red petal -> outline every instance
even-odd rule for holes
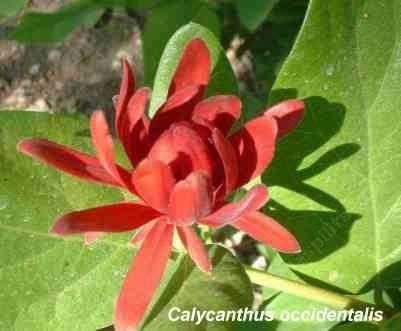
[[[201,85],[206,86],[208,82],[211,69],[211,60],[209,51],[205,43],[200,39],[196,38],[189,42],[184,51],[171,84],[169,94],[170,95],[177,91],[190,85]]]
[[[281,138],[288,134],[296,128],[302,120],[304,116],[304,102],[295,99],[293,100],[288,100],[278,104],[267,110],[265,113],[266,116],[271,116],[275,118],[278,125],[278,129],[277,138]]]
[[[177,231],[184,246],[193,260],[198,266],[201,270],[208,273],[212,273],[212,266],[206,249],[203,243],[191,227],[177,227]]]
[[[235,221],[240,217],[248,213],[256,210],[264,206],[267,202],[269,198],[268,192],[266,187],[262,185],[256,185],[249,191],[247,193],[243,198],[236,202],[226,204],[212,214],[202,219],[201,223],[215,227],[220,227]]]
[[[105,233],[103,232],[86,232],[84,235],[85,240],[85,244],[88,245],[92,244],[95,241]]]
[[[73,212],[65,215],[57,220],[50,231],[51,233],[64,236],[72,235],[87,232],[124,232],[134,230],[161,215],[159,213],[145,205],[139,204],[132,202],[123,202],[121,203],[113,204],[85,210]]]
[[[193,172],[184,180],[177,183],[172,191],[169,206],[169,214],[171,222],[178,225],[188,225],[192,224],[201,218],[209,214],[211,210],[213,201],[212,202],[213,193],[209,177],[205,174],[201,172]]]
[[[238,178],[238,161],[236,157],[235,151],[230,143],[217,128],[212,132],[212,138],[216,149],[221,160],[223,165],[225,178],[225,184],[223,188],[225,194],[231,192],[236,186]]]
[[[142,319],[158,287],[167,264],[172,249],[173,233],[174,227],[164,222],[158,222],[150,232],[143,243],[136,255],[125,280],[116,304],[114,323],[115,331],[121,331],[136,330]]]
[[[142,199],[151,207],[163,213],[167,211],[171,192],[175,184],[175,180],[169,166],[160,161],[156,160],[144,159],[138,166],[132,174],[132,181],[137,192]]]
[[[100,110],[93,113],[91,118],[90,125],[92,140],[97,155],[101,163],[106,170],[123,186],[127,187],[128,190],[132,188],[130,181],[130,175],[126,170],[122,171],[122,167],[117,167],[115,160],[113,146],[113,141],[110,133],[108,127],[104,114]]]
[[[127,107],[127,111],[124,117],[124,122],[122,142],[126,153],[132,164],[134,166],[147,155],[148,151],[147,136],[147,129],[144,122],[144,114],[146,105],[150,95],[150,89],[146,88],[137,89],[137,91],[131,98]]]
[[[162,216],[146,224],[140,229],[139,229],[137,234],[131,238],[130,242],[134,245],[139,242],[145,239],[157,222],[162,221],[167,221],[167,218],[164,216]]]
[[[194,107],[201,98],[204,90],[198,85],[191,85],[177,91],[168,98],[166,102],[155,115],[151,122],[150,133],[152,139],[156,139],[160,134],[174,123],[177,123],[181,121],[190,120]]]
[[[251,212],[241,218],[232,224],[233,226],[242,231],[245,232],[256,240],[274,248],[279,251],[286,253],[297,253],[301,251],[299,244],[292,234],[280,224],[276,221],[260,212]]]
[[[127,106],[130,99],[134,91],[135,87],[135,78],[130,65],[126,60],[122,60],[122,81],[118,98],[115,98],[117,104],[116,108],[115,125],[116,132],[121,141],[123,141],[123,137],[124,133],[123,134],[125,112],[127,111]]]
[[[230,141],[236,151],[239,165],[239,177],[237,185],[239,187],[250,181],[251,179],[260,175],[270,163],[274,155],[277,131],[277,125],[275,120],[271,117],[265,116],[261,116],[249,122],[239,131],[229,138]]]
[[[168,130],[163,133],[153,146],[149,154],[150,158],[161,161],[167,164],[172,168],[174,175],[178,178],[184,178],[192,172],[199,170],[204,170],[212,179],[213,167],[213,162],[209,150],[197,132],[184,124],[173,124]]]
[[[121,187],[121,184],[104,169],[99,160],[92,156],[49,141],[44,139],[27,139],[20,142],[17,147],[19,151],[68,174],[87,180]]]
[[[197,104],[194,110],[193,115],[194,120],[200,118],[212,123],[222,131],[226,135],[236,120],[239,119],[241,110],[241,100],[234,96],[224,95],[217,96],[211,97]]]

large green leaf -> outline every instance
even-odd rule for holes
[[[11,39],[21,42],[44,43],[51,43],[61,41],[78,25],[91,26],[96,23],[100,16],[104,12],[104,8],[98,4],[93,0],[80,0],[67,5],[57,12],[51,13],[29,13],[24,15],[20,23],[16,29],[10,36]]]
[[[212,72],[207,91],[207,95],[224,94],[238,94],[237,81],[230,64],[222,48],[213,33],[200,25],[195,23],[189,23],[178,30],[171,38],[167,44],[160,61],[154,83],[151,102],[149,109],[149,115],[153,116],[157,110],[164,102],[167,96],[169,86],[174,74],[184,48],[193,38],[200,38],[205,41],[211,53],[212,61]]]
[[[0,217],[0,281],[2,285],[0,307],[2,314],[0,330],[85,330],[92,331],[110,323],[113,315],[113,304],[132,254],[126,241],[106,237],[89,248],[85,247],[81,238],[62,239],[50,236],[47,231],[56,217],[73,210],[93,207],[123,199],[119,190],[83,182],[53,170],[17,152],[16,145],[22,139],[28,137],[43,137],[90,152],[88,132],[88,121],[80,116],[68,116],[15,112],[0,112],[0,119]]]
[[[401,248],[400,243],[401,229],[399,225],[401,206],[401,132],[400,128],[401,118],[401,68],[399,59],[401,52],[401,26],[398,19],[401,14],[401,1],[379,2],[375,0],[340,1],[312,0],[303,27],[288,60],[281,71],[270,99],[271,103],[297,96],[306,100],[307,107],[305,120],[296,131],[279,144],[274,162],[263,180],[273,187],[271,196],[277,201],[271,208],[276,217],[284,222],[300,240],[303,251],[300,255],[285,258],[292,268],[305,275],[310,280],[316,279],[353,292],[360,290],[366,291],[373,287],[380,289],[401,286]]]

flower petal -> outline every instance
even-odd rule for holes
[[[292,234],[289,231],[276,221],[270,217],[260,212],[251,212],[240,218],[232,224],[234,227],[248,234],[256,240],[261,242],[266,245],[270,246],[283,253],[297,253],[301,251],[299,244]]]
[[[176,184],[171,194],[168,213],[170,217],[170,221],[174,224],[183,226],[192,224],[201,218],[209,214],[212,208],[213,200],[213,195],[211,183],[209,178],[205,173],[198,171],[190,174],[186,179],[181,181]]]
[[[229,131],[236,120],[239,119],[241,110],[241,103],[240,99],[234,96],[226,95],[220,95],[218,96],[210,97],[197,104],[193,112],[193,117],[196,122],[196,118],[200,118],[212,123],[222,131],[225,136]]]
[[[263,185],[256,185],[249,191],[247,193],[243,198],[238,201],[226,204],[213,213],[202,219],[200,223],[208,225],[214,227],[221,227],[227,224],[229,224],[235,221],[240,217],[248,213],[256,210],[264,206],[267,202],[269,198],[267,188]]]
[[[113,141],[110,133],[108,127],[104,114],[100,111],[97,111],[92,114],[90,122],[90,126],[92,139],[92,143],[96,151],[96,153],[102,165],[115,179],[117,181],[123,186],[132,191],[132,186],[130,182],[130,174],[126,170],[122,170],[122,168],[117,166],[115,160],[113,146]]]
[[[185,48],[179,64],[177,68],[170,87],[169,95],[171,95],[175,92],[190,85],[197,85],[206,86],[208,82],[211,69],[211,62],[210,53],[207,46],[201,39],[196,38],[191,40]]]
[[[200,85],[190,85],[179,90],[170,96],[162,107],[157,112],[151,122],[150,129],[149,128],[151,139],[154,140],[164,131],[174,123],[177,123],[181,121],[190,120],[195,106],[201,99],[203,93]]]
[[[135,78],[133,72],[129,63],[125,59],[122,62],[122,81],[119,94],[117,98],[114,97],[116,105],[115,126],[116,132],[120,140],[123,141],[124,121],[125,113],[127,110],[127,106],[135,88]]]
[[[224,170],[225,181],[225,185],[223,187],[223,196],[228,193],[235,189],[237,183],[238,177],[238,161],[236,157],[235,151],[230,143],[218,129],[214,129],[212,135],[212,139],[217,152],[222,162]]]
[[[237,154],[238,163],[240,167],[239,172],[239,176],[237,186],[239,187],[250,181],[251,179],[260,175],[270,163],[273,158],[274,154],[277,132],[277,125],[275,120],[269,116],[261,116],[249,122],[240,130],[232,136],[229,139]]]
[[[158,160],[144,159],[133,172],[132,177],[132,181],[137,193],[151,207],[163,213],[167,212],[167,210],[170,198],[170,194],[175,184],[175,179],[168,165]]]
[[[114,321],[114,326],[116,331],[121,331],[136,330],[142,319],[151,301],[153,296],[159,285],[170,255],[171,255],[174,227],[164,222],[158,222],[152,229],[144,241],[141,247],[138,251],[128,273],[121,290],[116,305]]]
[[[93,243],[95,241],[100,237],[106,233],[102,232],[86,232],[84,235],[85,241],[85,245],[89,245]]]
[[[159,160],[169,165],[173,171],[176,178],[184,178],[194,171],[203,170],[212,178],[213,170],[213,161],[206,145],[197,132],[183,123],[173,125],[163,133],[152,147],[149,154],[150,159]]]
[[[123,136],[122,141],[125,151],[133,166],[134,166],[147,155],[149,148],[147,138],[147,131],[145,114],[144,114],[146,105],[149,99],[150,93],[150,89],[145,87],[137,90],[137,92],[130,98],[124,118],[124,126],[122,132]]]
[[[267,110],[264,114],[267,116],[271,116],[275,118],[278,124],[278,128],[277,139],[282,138],[296,128],[302,120],[304,116],[304,101],[293,99],[295,100],[288,100],[280,103]]]
[[[134,245],[139,242],[145,239],[157,222],[162,221],[166,221],[166,220],[165,216],[162,216],[146,224],[140,229],[138,231],[131,239],[130,242]]]
[[[212,273],[212,266],[206,249],[203,243],[199,238],[192,228],[193,227],[177,227],[177,231],[184,247],[185,247],[191,257],[201,270],[207,273]]]
[[[151,208],[142,204],[131,202],[124,202],[120,203],[93,208],[80,211],[76,211],[65,215],[56,221],[50,231],[51,233],[64,236],[72,235],[87,232],[124,232],[133,230],[160,216],[160,214]]]
[[[25,139],[19,143],[17,147],[19,151],[70,175],[76,176],[82,179],[120,187],[122,186],[118,181],[105,170],[99,160],[92,156],[44,139]]]

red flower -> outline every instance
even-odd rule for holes
[[[57,220],[50,233],[64,236],[84,233],[86,243],[90,243],[105,232],[124,232],[143,227],[131,242],[143,241],[125,280],[117,302],[114,323],[117,331],[133,330],[138,326],[160,281],[172,249],[173,234],[175,228],[183,244],[196,264],[205,272],[212,272],[212,267],[204,246],[191,226],[196,223],[216,228],[229,224],[267,245],[285,253],[294,253],[300,250],[296,239],[276,221],[258,211],[268,200],[268,190],[262,185],[256,185],[239,201],[227,203],[223,200],[228,194],[262,173],[272,160],[276,141],[296,127],[303,117],[304,105],[300,100],[290,100],[277,105],[247,124],[233,135],[228,132],[240,115],[241,101],[235,96],[214,96],[202,101],[209,77],[211,65],[210,54],[205,44],[200,39],[193,39],[186,48],[171,85],[167,101],[150,122],[144,112],[150,93],[148,88],[141,88],[134,92],[134,76],[127,62],[123,62],[123,78],[120,94],[114,100],[116,111],[115,130],[135,170],[128,170],[116,164],[113,149],[113,142],[103,113],[98,111],[92,115],[90,125],[92,140],[97,157],[85,154],[43,139],[28,139],[21,142],[18,147],[20,151],[69,174],[88,180],[123,188],[139,197],[140,201],[128,201],[70,213]]]

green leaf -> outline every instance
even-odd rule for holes
[[[215,12],[211,9],[207,3],[199,0],[188,1],[184,0],[174,0],[161,5],[151,11],[148,17],[145,25],[143,39],[144,67],[145,85],[150,86],[153,84],[161,56],[170,38],[183,26],[191,22],[197,23],[212,31],[218,38],[220,31],[219,22]]]
[[[20,11],[25,7],[29,0],[18,0],[6,1],[4,0],[0,2],[0,17],[8,17],[16,15]]]
[[[52,140],[91,153],[87,119],[81,116],[55,115],[25,112],[0,112],[0,202],[0,258],[1,262],[0,277],[2,289],[0,293],[0,309],[2,313],[0,329],[20,331],[31,330],[69,330],[92,331],[111,323],[115,299],[132,256],[132,251],[127,244],[126,238],[106,236],[90,247],[84,246],[82,238],[63,239],[50,236],[48,230],[56,218],[68,212],[123,200],[122,193],[118,190],[95,184],[90,184],[60,173],[16,151],[16,145],[22,138],[35,137],[48,138]]]
[[[207,45],[211,53],[212,61],[212,72],[207,91],[207,95],[226,94],[238,94],[236,78],[233,72],[230,64],[222,48],[213,33],[200,25],[193,23],[189,23],[178,30],[170,39],[164,51],[159,64],[155,79],[149,111],[151,117],[156,113],[158,109],[165,101],[168,93],[168,89],[183,51],[188,42],[195,38],[201,38]]]
[[[330,330],[331,331],[377,331],[379,330],[378,326],[375,325],[371,323],[365,322],[358,322],[356,323],[348,323],[342,324]]]
[[[312,0],[302,29],[289,58],[281,71],[270,99],[270,104],[296,96],[305,99],[307,108],[304,121],[297,130],[279,144],[274,162],[263,180],[272,187],[271,194],[276,203],[272,208],[272,213],[286,225],[300,241],[303,250],[301,254],[285,258],[292,268],[313,279],[353,292],[401,286],[401,248],[400,243],[401,229],[399,225],[401,206],[401,133],[399,129],[401,100],[401,69],[399,58],[401,51],[401,26],[396,18],[401,14],[401,1],[378,2],[374,0],[350,2],[346,0],[334,1]]]
[[[236,0],[236,7],[238,15],[242,24],[250,30],[253,31],[257,29],[263,22],[268,16],[276,4],[278,4],[280,0],[255,0],[251,1],[245,0]]]
[[[203,273],[195,266],[190,257],[186,255],[178,259],[174,267],[169,270],[169,276],[164,278],[159,296],[154,301],[153,305],[141,329],[145,331],[161,330],[170,331],[180,330],[191,331],[231,331],[233,323],[229,322],[208,321],[204,320],[198,325],[193,321],[170,321],[168,317],[171,309],[176,307],[182,311],[192,311],[193,307],[201,311],[225,311],[236,310],[251,306],[253,301],[252,286],[239,260],[228,251],[220,246],[214,245],[209,248],[209,253],[214,267],[212,276]],[[173,310],[172,317],[178,316],[178,312]]]
[[[95,0],[82,0],[71,3],[65,6],[59,11],[52,13],[29,13],[24,16],[15,31],[13,31],[9,37],[14,40],[21,42],[44,43],[52,43],[61,41],[70,33],[71,33],[76,26],[81,25],[90,27],[95,24],[104,11],[102,7],[96,4]]]
[[[401,313],[398,314],[389,320],[384,323],[382,328],[380,329],[383,331],[397,331],[401,329]]]

